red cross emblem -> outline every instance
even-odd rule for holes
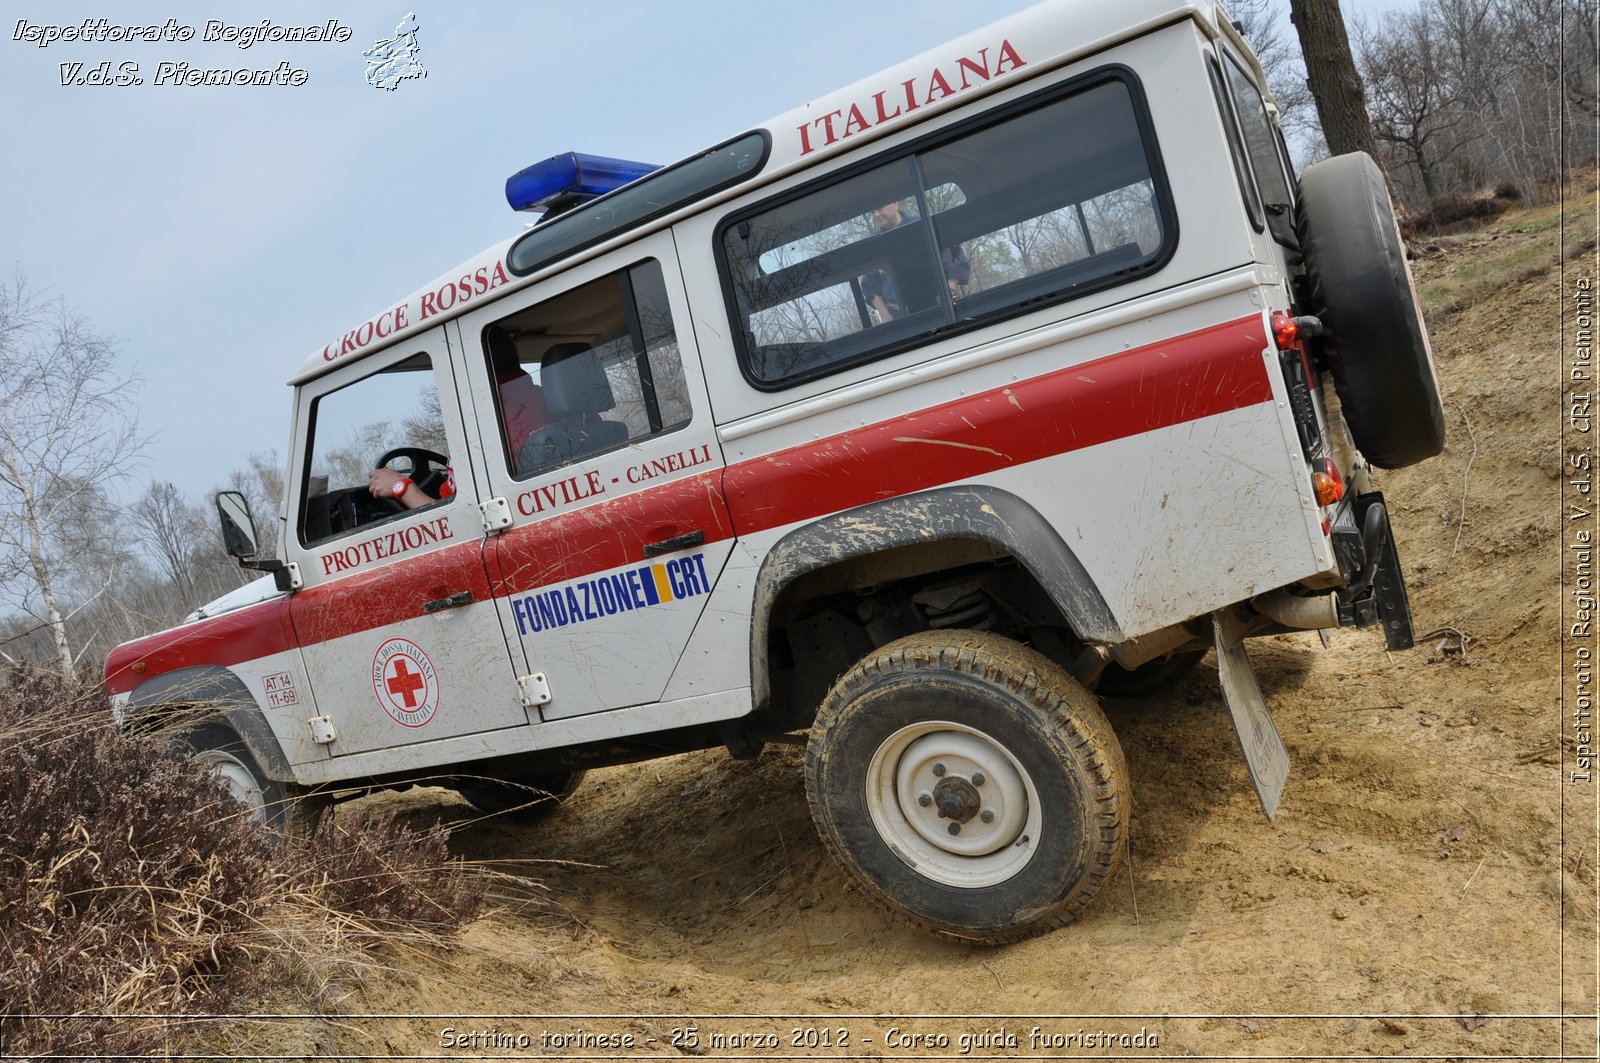
[[[402,698],[407,708],[414,708],[418,703],[417,695],[426,685],[422,676],[409,670],[407,666],[407,659],[403,656],[397,656],[392,659],[392,676],[386,680],[387,688],[392,695]]]
[[[372,671],[373,688],[380,704],[389,717],[404,727],[419,728],[431,721],[438,707],[440,687],[434,667],[425,652],[412,641],[401,638],[393,638],[384,642],[375,653]]]

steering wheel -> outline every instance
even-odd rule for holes
[[[396,459],[404,458],[409,460],[409,469],[398,470],[412,480],[415,485],[430,495],[436,495],[437,489],[447,479],[449,460],[447,456],[421,447],[401,446],[384,451],[373,468],[383,468]],[[398,512],[407,508],[398,499],[390,498],[384,499]]]

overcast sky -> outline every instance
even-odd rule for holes
[[[0,113],[5,114],[5,163],[0,168],[0,265],[63,297],[114,339],[124,366],[142,377],[142,423],[155,433],[145,478],[170,480],[195,499],[223,483],[248,452],[287,448],[290,375],[322,345],[524,224],[503,200],[504,178],[526,165],[571,149],[665,164],[1028,4],[1022,0],[916,0],[905,17],[851,0],[766,4],[729,0],[448,3],[431,0],[351,3],[55,3],[0,0]],[[386,37],[413,11],[425,76],[386,92],[367,84],[364,51]],[[196,31],[191,41],[95,43],[26,40],[32,28],[102,19],[117,26],[172,22]],[[263,87],[157,85],[160,64],[304,70],[304,84]],[[263,18],[282,26],[320,25],[333,18],[351,34],[345,43],[205,42],[208,21],[257,27]],[[143,85],[62,85],[64,63],[81,77],[108,60],[113,75],[136,63]],[[1383,0],[1345,0],[1358,8],[1384,6]]]

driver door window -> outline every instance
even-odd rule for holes
[[[360,528],[389,519],[406,510],[397,500],[374,498],[368,487],[368,473],[382,463],[407,475],[432,499],[448,501],[448,446],[433,363],[428,354],[422,352],[317,399],[311,409],[309,462],[304,481],[304,498],[299,508],[301,544],[310,545],[347,535]]]
[[[289,600],[289,616],[316,710],[330,721],[334,739],[319,746],[335,758],[524,727],[529,719],[518,695],[514,666],[484,562],[484,531],[452,366],[439,330],[301,383],[296,430],[305,433],[291,488],[298,507],[296,533],[289,536],[284,559],[297,565],[303,585]],[[408,474],[424,496],[376,498],[369,489],[369,473],[384,462]],[[463,501],[443,491],[453,461]]]

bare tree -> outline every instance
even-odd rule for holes
[[[1358,151],[1377,154],[1367,112],[1363,85],[1355,64],[1339,0],[1291,0],[1291,18],[1297,30],[1305,63],[1308,83],[1329,149],[1335,155]]]
[[[1537,196],[1541,186],[1558,187],[1565,166],[1594,156],[1597,145],[1597,59],[1600,55],[1600,9],[1596,0],[1496,0],[1495,9],[1509,56],[1496,111],[1499,122],[1496,139],[1508,167],[1528,194]]]
[[[190,505],[173,484],[157,482],[150,485],[146,492],[130,509],[129,514],[135,527],[143,533],[144,545],[165,575],[187,599],[194,596],[194,568],[199,551],[203,523],[194,506]]]
[[[0,379],[5,382],[0,398],[0,573],[6,597],[49,629],[59,667],[70,675],[75,661],[66,626],[68,616],[61,592],[73,535],[88,507],[135,468],[148,438],[139,429],[132,401],[137,382],[118,372],[111,343],[61,301],[34,292],[20,273],[0,289]]]
[[[1558,86],[1569,104],[1581,114],[1593,116],[1597,110],[1597,83],[1594,77],[1595,57],[1600,47],[1597,3],[1593,0],[1498,0],[1497,6],[1504,17],[1509,43],[1521,60],[1548,82]]]
[[[1413,198],[1480,193],[1491,187],[1512,185],[1531,199],[1559,186],[1569,162],[1591,158],[1596,148],[1596,0],[1421,0],[1415,7],[1354,26],[1380,157],[1402,197]]]
[[[1390,12],[1381,19],[1378,30],[1364,28],[1358,32],[1371,105],[1374,138],[1396,149],[1389,168],[1392,176],[1396,165],[1414,170],[1425,196],[1431,199],[1443,191],[1438,169],[1483,128],[1463,103],[1463,86],[1455,76],[1442,25],[1431,8],[1419,8],[1400,13]]]
[[[66,618],[71,627],[71,644],[76,650],[75,662],[102,657],[118,642],[151,629],[129,632],[112,619],[126,611],[123,600],[134,586],[149,578],[147,566],[127,528],[128,522],[117,499],[103,489],[90,486],[74,486],[75,499],[56,531],[55,592],[72,606]]]

